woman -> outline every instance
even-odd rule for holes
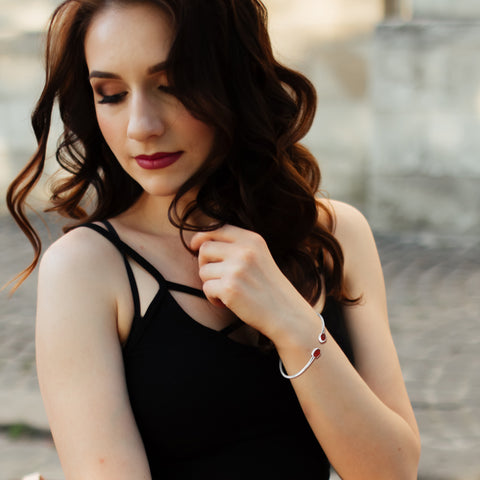
[[[314,157],[298,143],[311,125],[315,107],[314,88],[303,76],[278,64],[273,57],[266,28],[266,11],[258,0],[155,0],[67,0],[56,10],[48,34],[46,83],[32,120],[40,148],[12,186],[8,198],[11,211],[34,244],[36,256],[26,275],[35,267],[40,251],[38,238],[24,216],[25,198],[42,172],[53,104],[57,98],[65,130],[56,158],[69,174],[53,185],[52,208],[76,221],[46,252],[40,265],[37,316],[37,359],[39,380],[55,442],[67,479],[254,478],[329,478],[329,461],[344,479],[416,479],[419,450],[419,435],[389,331],[384,286],[379,260],[368,224],[357,210],[342,203],[316,198],[320,176]]]

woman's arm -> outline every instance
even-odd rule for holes
[[[344,204],[333,202],[337,221],[335,234],[343,249],[345,257],[345,280],[352,296],[363,296],[359,305],[344,309],[348,328],[352,341],[356,364],[355,370],[332,337],[327,333],[328,341],[321,346],[317,339],[321,326],[321,321],[315,312],[279,271],[261,239],[255,234],[228,226],[215,232],[201,233],[194,236],[191,246],[199,249],[200,271],[206,295],[214,302],[220,301],[230,308],[246,322],[268,336],[275,344],[288,374],[295,373],[305,365],[314,347],[321,347],[322,355],[303,374],[292,382],[307,419],[332,464],[344,480],[387,479],[411,480],[416,479],[420,448],[419,434],[404,384],[388,324],[384,284],[380,263],[371,231],[364,217],[356,209]]]
[[[36,339],[38,377],[43,398],[59,457],[67,480],[84,479],[92,480],[101,479],[151,479],[145,451],[131,411],[124,378],[121,348],[117,331],[117,308],[116,295],[118,279],[125,276],[118,254],[104,239],[85,229],[77,229],[63,237],[49,248],[42,259],[39,275]]]
[[[332,464],[344,480],[372,478],[379,479],[416,479],[420,450],[420,440],[417,426],[403,380],[396,352],[389,329],[384,282],[380,262],[371,231],[364,217],[355,208],[334,201],[337,224],[335,235],[342,247],[345,257],[345,281],[351,296],[361,296],[360,304],[352,307],[344,307],[344,313],[354,352],[355,371],[331,337],[322,348],[322,357],[303,375],[292,382],[308,420]],[[297,371],[299,366],[305,361],[306,353],[312,346],[311,340],[319,329],[314,323],[308,322],[309,327],[299,335],[292,334],[288,340],[279,340],[279,351],[289,371]]]

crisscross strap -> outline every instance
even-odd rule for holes
[[[220,334],[221,333],[228,336],[229,335],[241,327],[245,325],[243,321],[241,319],[237,318],[237,320],[233,321],[231,324],[220,330]]]
[[[136,285],[130,265],[126,257],[129,257],[137,263],[155,278],[160,285],[170,290],[179,291],[197,296],[205,299],[205,295],[202,290],[189,286],[180,284],[175,282],[167,281],[155,267],[147,260],[127,244],[121,240],[118,234],[109,221],[103,221],[103,223],[107,229],[106,230],[98,225],[91,223],[83,224],[82,226],[93,229],[114,244],[124,257],[129,279],[132,278],[137,290]]]
[[[140,302],[137,284],[130,264],[127,257],[129,257],[142,267],[156,279],[160,287],[164,287],[167,290],[177,291],[193,295],[202,298],[207,298],[202,290],[189,286],[166,280],[156,268],[147,260],[127,244],[121,240],[118,234],[109,221],[106,220],[101,223],[106,227],[103,228],[96,224],[92,223],[88,223],[80,225],[91,229],[95,231],[111,242],[119,251],[122,255],[133,297],[135,317],[140,318]],[[228,335],[244,325],[243,321],[237,319],[231,324],[221,330],[219,332]]]
[[[136,281],[133,272],[132,268],[125,253],[120,250],[120,252],[122,255],[127,273],[130,286],[132,294],[134,306],[134,314],[136,318],[139,318],[141,314],[140,307],[140,301],[138,289]],[[117,233],[113,227],[107,220],[104,224],[112,236],[117,242],[121,241]]]
[[[88,223],[80,225],[94,230],[108,240],[124,255],[131,258],[155,278],[160,285],[165,285],[166,281],[157,269],[149,262],[145,258],[139,254],[127,244],[122,241],[113,227],[107,220],[101,223],[103,223],[107,229],[103,228],[96,224],[92,223]]]
[[[185,285],[176,283],[177,282],[173,282],[166,280],[164,280],[165,285],[169,291],[170,290],[178,291],[196,296],[202,298],[206,298],[206,297],[203,291],[199,289]]]

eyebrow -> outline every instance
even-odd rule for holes
[[[119,75],[114,73],[94,70],[89,75],[89,79],[95,78],[106,79],[122,79]],[[165,71],[167,68],[167,62],[163,61],[153,66],[148,68],[147,73],[149,75],[151,75]]]
[[[150,75],[163,72],[163,71],[167,70],[167,61],[163,61],[151,67],[147,70],[147,73]]]

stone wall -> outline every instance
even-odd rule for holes
[[[305,142],[317,157],[323,173],[323,187],[333,197],[355,204],[365,212],[376,230],[442,233],[479,234],[480,164],[476,159],[480,151],[480,24],[480,2],[476,0],[398,0],[399,12],[411,11],[412,21],[383,20],[384,0],[265,0],[270,16],[270,28],[274,49],[281,61],[305,73],[315,84],[319,97],[317,118]],[[3,206],[6,186],[32,153],[35,145],[29,122],[29,117],[43,80],[41,31],[57,0],[3,0],[0,16],[0,210]]]
[[[453,19],[471,20],[472,18],[480,18],[480,2],[477,0],[409,0],[412,12],[414,18],[442,19],[446,20]]]
[[[385,22],[376,29],[375,46],[371,69],[371,99],[375,122],[370,167],[368,209],[373,224],[383,230],[391,230],[448,234],[456,233],[478,235],[480,227],[480,24],[475,21],[414,20],[407,23]]]
[[[319,97],[319,107],[315,123],[306,141],[320,162],[324,178],[323,186],[330,195],[353,203],[361,207],[365,206],[365,174],[369,157],[369,142],[371,126],[371,111],[368,98],[369,68],[374,27],[383,19],[383,0],[306,0],[264,0],[269,12],[269,25],[274,49],[281,61],[302,71],[315,83]],[[41,88],[43,73],[41,57],[42,43],[41,32],[49,15],[59,0],[22,0],[22,5],[12,0],[4,0],[5,7],[0,13],[0,86],[0,210],[4,204],[4,193],[7,185],[33,152],[35,144],[29,121],[30,113]],[[55,167],[50,161],[50,169]]]
[[[270,8],[270,29],[274,48],[281,60],[303,72],[315,85],[318,96],[318,107],[315,121],[304,143],[312,150],[320,165],[323,177],[322,188],[332,197],[352,203],[365,211],[367,197],[366,178],[370,156],[370,140],[372,133],[372,112],[369,98],[370,68],[374,28],[383,19],[384,11],[383,0],[307,0],[298,1],[282,0],[268,0],[264,3]]]

